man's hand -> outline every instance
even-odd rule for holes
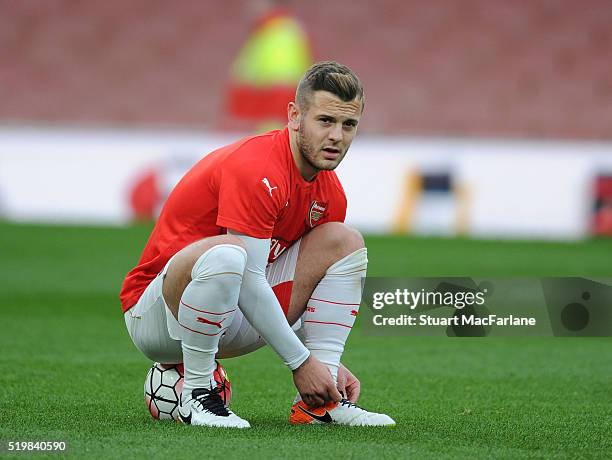
[[[334,384],[333,378],[328,368],[311,355],[302,365],[293,371],[293,377],[294,383],[303,401],[310,406],[319,407],[330,401],[336,402],[340,401],[341,396]]]
[[[356,403],[359,397],[360,393],[360,382],[344,365],[340,364],[338,372],[337,387],[340,392],[346,398],[351,402]]]

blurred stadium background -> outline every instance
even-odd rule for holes
[[[364,81],[368,106],[350,157],[339,170],[350,200],[349,222],[369,232],[575,239],[612,232],[612,60],[612,8],[607,0],[591,0],[580,4],[567,0],[520,2],[468,0],[352,2],[184,1],[177,4],[154,0],[83,2],[67,0],[34,1],[2,2],[0,18],[0,214],[9,220],[53,222],[121,223],[154,216],[169,189],[194,161],[213,148],[262,126],[231,113],[235,90],[236,58],[268,8],[283,7],[302,29],[305,51],[300,62],[291,62],[272,43],[263,59],[280,74],[294,72],[310,60],[334,59],[353,67]]]

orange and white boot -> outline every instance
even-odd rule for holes
[[[324,406],[315,408],[307,405],[301,400],[296,403],[292,406],[289,421],[293,425],[302,424],[334,424],[348,426],[391,426],[395,425],[395,421],[387,415],[369,412],[346,399],[342,399],[339,403],[329,402]]]

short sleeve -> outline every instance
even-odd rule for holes
[[[279,214],[284,193],[282,182],[273,168],[269,168],[253,161],[241,161],[230,160],[223,164],[220,176],[219,189],[218,214],[216,224],[221,227],[229,228],[256,238],[270,238]]]

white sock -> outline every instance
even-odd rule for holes
[[[341,357],[349,334],[354,324],[361,300],[363,285],[367,269],[367,248],[361,248],[330,266],[317,286],[308,302],[306,311],[302,317],[303,323],[301,333],[305,345],[310,350],[312,355],[327,366],[336,382]]]
[[[179,306],[178,321],[181,326],[181,337],[184,365],[184,378],[183,397],[189,399],[194,388],[211,388],[214,382],[215,356],[218,350],[219,341],[223,333],[230,325],[237,309],[238,298],[247,256],[245,250],[235,245],[223,244],[215,246],[204,253],[196,262],[192,270],[192,280],[184,290]]]

